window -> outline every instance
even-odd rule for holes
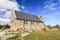
[[[32,20],[31,23],[32,25]]]
[[[28,24],[28,21],[24,20],[24,24]]]
[[[26,23],[24,19],[24,25]]]
[[[32,20],[31,23],[32,25]]]
[[[26,21],[26,24],[28,24],[28,21]]]
[[[34,22],[31,23],[34,25]]]

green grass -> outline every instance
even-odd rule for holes
[[[60,31],[42,31],[38,32],[31,32],[30,35],[27,36],[22,39],[27,40],[60,40]],[[12,40],[13,39],[17,40],[21,40],[21,38],[18,34],[18,37],[12,38],[10,39]]]

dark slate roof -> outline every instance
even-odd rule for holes
[[[31,21],[42,22],[39,18],[38,16],[29,14],[27,13],[22,12],[18,11],[15,11],[16,17],[16,19],[23,20],[27,20]]]

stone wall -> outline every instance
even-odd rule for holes
[[[16,20],[16,25],[17,29],[22,30],[25,28],[23,27],[24,25],[23,26],[24,20]]]
[[[25,24],[24,25],[24,20],[19,20],[15,19],[16,17],[14,13],[14,11],[11,12],[10,24],[11,28],[10,26],[11,30],[17,31],[15,30],[21,30],[32,31],[33,30],[38,31],[43,30],[41,29],[45,27],[44,24],[44,23],[33,22],[35,23],[33,24],[31,24],[31,21],[26,21],[29,23]]]
[[[40,23],[34,22],[34,24],[31,24],[31,21],[28,21],[28,24],[24,24],[24,20],[16,20],[16,18],[12,24],[12,29],[15,30],[19,29],[20,30],[28,31],[32,31],[33,30],[38,31],[43,30],[41,29],[45,27],[43,23]]]
[[[24,27],[25,27],[25,30],[32,31],[33,30],[38,31],[43,30],[41,29],[45,27],[43,24],[43,23],[34,22],[34,24],[28,24],[32,22],[29,21],[27,25],[26,23]]]
[[[15,22],[15,18],[14,11],[11,11],[10,23],[10,28],[11,30],[15,30],[16,28],[14,24]]]

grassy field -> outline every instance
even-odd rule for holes
[[[42,31],[38,32],[31,32],[30,35],[27,36],[22,39],[25,40],[60,40],[60,31]],[[19,34],[18,36],[15,36],[17,37],[6,39],[9,40],[21,40],[21,38]]]

